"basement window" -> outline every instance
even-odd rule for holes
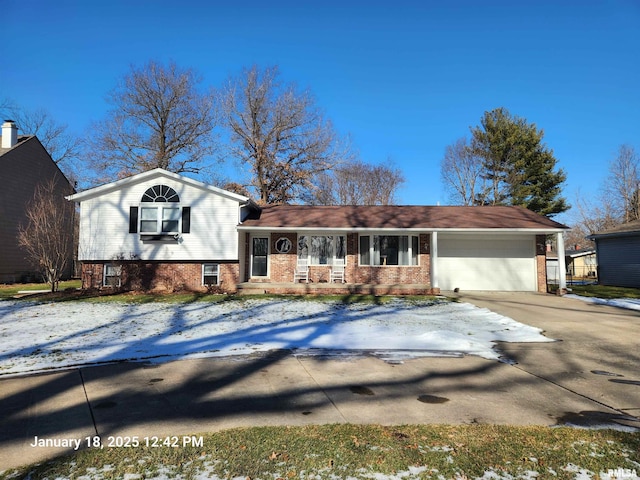
[[[103,274],[103,286],[108,287],[121,287],[121,282],[122,266],[109,263],[104,265]]]
[[[202,264],[202,285],[208,287],[212,286],[219,285],[219,264]]]

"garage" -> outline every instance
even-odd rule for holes
[[[537,274],[535,236],[529,235],[508,235],[502,234],[492,235],[440,233],[438,237],[438,278],[440,289],[451,290],[457,288],[464,290],[507,291],[537,291]]]

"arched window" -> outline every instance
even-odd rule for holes
[[[165,185],[156,185],[146,190],[142,197],[142,202],[180,202],[179,196],[172,188]]]
[[[138,227],[138,207],[131,207],[130,226],[130,234],[137,231],[147,239],[157,239],[180,233],[190,233],[190,207],[180,207],[180,197],[174,189],[165,185],[156,185],[147,189],[142,196],[139,213],[139,230]]]

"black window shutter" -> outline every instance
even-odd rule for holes
[[[138,219],[138,208],[139,207],[135,206],[130,207],[129,229],[129,233],[137,233]]]
[[[182,210],[182,233],[190,233],[190,207],[183,207]]]

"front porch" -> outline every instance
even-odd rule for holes
[[[430,284],[374,284],[352,283],[304,283],[282,282],[271,283],[261,282],[245,282],[237,285],[237,293],[241,295],[264,294],[322,295],[436,295],[440,293],[440,289],[436,288],[432,288]]]

